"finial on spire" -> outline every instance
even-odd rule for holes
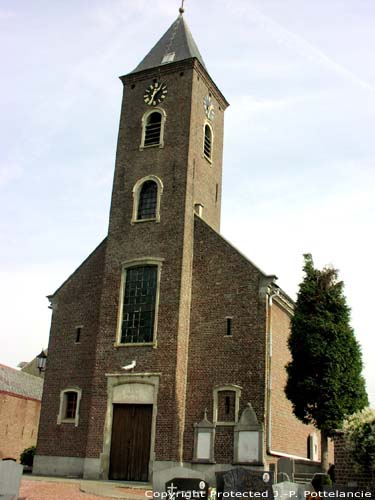
[[[179,12],[181,16],[184,12],[184,1],[186,0],[182,0],[181,7],[180,6],[179,11]]]

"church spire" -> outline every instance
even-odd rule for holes
[[[179,10],[180,14],[172,25],[136,68],[133,73],[157,67],[166,64],[192,58],[197,58],[201,64],[205,67],[203,59],[189,29],[183,15],[184,9],[184,1],[183,0]]]

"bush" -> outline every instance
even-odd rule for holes
[[[36,447],[34,446],[27,448],[21,453],[20,458],[20,462],[22,465],[31,466],[33,465],[34,456],[36,451]]]
[[[313,478],[311,482],[316,492],[320,492],[324,491],[324,487],[327,486],[332,486],[332,482],[330,477],[328,474],[322,473],[316,473]]]
[[[375,471],[375,411],[369,408],[365,408],[364,410],[356,412],[345,420],[343,426],[343,430],[345,434],[345,439],[347,448],[351,454],[352,458],[359,468],[366,472]]]

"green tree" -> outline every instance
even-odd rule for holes
[[[322,469],[328,471],[328,439],[336,429],[341,428],[344,418],[369,405],[364,380],[361,374],[362,370],[361,350],[350,325],[350,311],[343,293],[343,282],[338,280],[338,271],[329,266],[320,270],[315,268],[311,254],[305,254],[304,279],[300,286],[291,327],[291,332],[288,343],[292,358],[291,362],[286,366],[288,378],[285,390],[288,399],[292,402],[294,414],[303,422],[313,424],[321,433]]]

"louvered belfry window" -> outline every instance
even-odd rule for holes
[[[121,343],[147,343],[153,341],[157,279],[157,266],[149,265],[126,269],[124,297],[123,302],[123,312],[121,338]]]
[[[160,144],[161,136],[162,116],[160,112],[155,111],[148,116],[145,128],[144,146],[151,146]]]
[[[137,220],[153,219],[156,218],[158,188],[156,182],[152,181],[145,181],[140,190],[138,204]]]
[[[204,136],[204,155],[207,159],[211,160],[212,146],[212,133],[211,129],[209,125],[205,125]]]

